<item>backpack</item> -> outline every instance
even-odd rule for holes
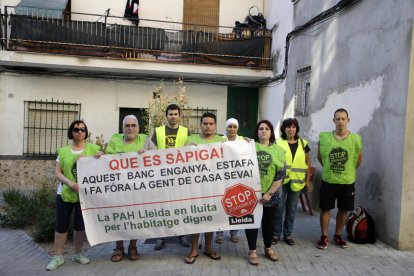
[[[354,243],[361,244],[365,243],[369,243],[373,244],[376,240],[375,228],[375,224],[372,217],[368,213],[362,206],[358,206],[355,210],[350,213],[346,223],[346,227],[348,240]]]

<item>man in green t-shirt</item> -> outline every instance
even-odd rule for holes
[[[190,145],[206,144],[224,141],[223,137],[216,134],[216,115],[209,112],[202,114],[200,128],[202,133],[200,134],[191,135],[187,140],[187,144]],[[218,252],[214,251],[212,247],[212,242],[213,232],[204,233],[205,239],[205,255],[214,260],[219,260],[221,257]],[[198,256],[198,242],[200,234],[193,234],[192,237],[191,250],[189,255],[185,259],[186,264],[193,264]]]
[[[105,151],[106,154],[124,153],[130,152],[134,152],[143,153],[147,149],[153,149],[154,146],[151,141],[148,141],[146,134],[139,134],[139,124],[136,116],[132,115],[127,115],[123,121],[123,134],[114,134],[109,141]],[[114,262],[118,262],[122,260],[124,256],[124,250],[123,241],[116,241],[116,247],[112,256],[111,259]],[[131,261],[137,261],[140,257],[137,250],[137,239],[131,239],[128,249],[128,256]]]
[[[319,136],[318,159],[322,166],[322,180],[320,192],[320,223],[322,235],[317,244],[317,248],[322,249],[326,249],[328,245],[328,230],[330,218],[330,210],[335,208],[335,199],[337,203],[338,210],[336,220],[335,234],[333,240],[338,247],[347,248],[347,244],[341,237],[348,215],[348,211],[354,210],[354,199],[356,171],[362,160],[362,140],[360,135],[352,133],[348,130],[347,126],[350,120],[348,116],[348,112],[342,108],[335,111],[333,121],[335,124],[335,130],[331,132],[322,132]]]
[[[156,145],[158,149],[172,148],[176,148],[181,147],[185,145],[190,134],[189,130],[185,127],[180,125],[180,120],[181,110],[179,106],[175,104],[169,104],[166,109],[166,114],[167,124],[156,128],[152,136],[151,141]],[[164,248],[166,244],[165,238],[157,240],[154,247],[154,250],[160,250]],[[187,237],[183,235],[179,237],[180,244],[184,247],[190,247],[190,243],[188,242]]]

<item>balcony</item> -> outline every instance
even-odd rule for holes
[[[181,23],[140,19],[139,24],[125,25],[125,18],[106,15],[63,12],[60,18],[46,11],[17,13],[15,8],[8,6],[1,15],[1,47],[0,66],[7,69],[32,70],[46,70],[50,72],[85,72],[89,74],[105,74],[109,77],[120,76],[164,78],[168,75],[172,78],[178,77],[235,82],[251,82],[258,81],[271,77],[271,31],[261,29],[238,29],[233,27],[186,25]],[[88,60],[85,65],[84,57]]]

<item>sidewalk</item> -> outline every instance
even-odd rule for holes
[[[262,240],[259,238],[258,247],[260,265],[256,267],[249,265],[247,261],[247,242],[244,236],[244,231],[238,231],[242,241],[237,244],[230,242],[227,236],[222,245],[214,244],[214,248],[222,255],[221,261],[213,261],[202,254],[202,249],[199,250],[199,256],[193,265],[185,264],[183,260],[189,250],[177,244],[168,244],[164,250],[158,251],[153,251],[153,244],[145,244],[141,241],[138,247],[141,259],[135,263],[125,259],[118,263],[111,263],[110,258],[114,244],[110,243],[103,244],[92,247],[86,254],[92,261],[87,265],[80,265],[70,261],[70,255],[65,256],[66,263],[51,273],[45,270],[50,257],[21,230],[5,229],[0,228],[0,275],[135,275],[266,275],[402,275],[414,275],[414,251],[398,251],[379,241],[373,245],[358,245],[350,243],[348,249],[341,249],[330,243],[327,250],[320,250],[315,247],[315,242],[320,238],[319,221],[318,214],[312,217],[298,209],[294,232],[295,246],[288,246],[282,242],[274,246],[280,256],[280,260],[274,263],[264,258]],[[331,220],[331,237],[334,226]]]

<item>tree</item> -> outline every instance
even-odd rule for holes
[[[181,109],[181,122],[191,129],[191,126],[184,124],[189,122],[190,113],[189,104],[189,100],[186,94],[186,88],[182,79],[178,79],[175,83],[176,87],[176,92],[172,95],[165,93],[165,89],[166,87],[164,81],[161,81],[158,86],[154,89],[152,97],[148,101],[148,110],[146,118],[145,118],[148,123],[146,129],[147,132],[150,138],[153,132],[156,127],[166,124],[166,120],[165,111],[168,105],[173,103],[178,105]]]

